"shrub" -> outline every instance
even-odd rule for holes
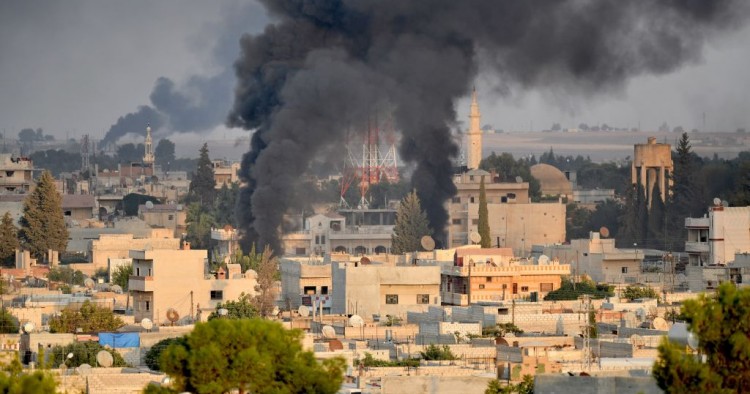
[[[146,354],[144,358],[145,364],[152,370],[157,371],[161,370],[159,363],[162,352],[170,345],[174,343],[185,345],[186,341],[185,337],[177,337],[175,338],[168,338],[160,341],[153,345]]]
[[[625,298],[631,300],[642,298],[651,298],[658,299],[659,297],[656,291],[652,288],[648,286],[630,285],[632,286],[627,286],[622,295]]]
[[[441,348],[434,344],[430,344],[424,352],[420,352],[422,359],[427,360],[456,360],[457,358],[450,350],[449,346],[445,345]]]
[[[549,293],[544,298],[544,300],[552,301],[569,300],[576,300],[582,295],[587,294],[596,299],[600,299],[611,296],[614,296],[613,287],[607,284],[597,284],[590,280],[585,279],[575,284],[567,278],[562,281],[560,288]]]

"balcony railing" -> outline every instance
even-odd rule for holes
[[[689,253],[708,253],[709,251],[709,246],[708,242],[688,241],[686,242],[685,243],[685,251]]]

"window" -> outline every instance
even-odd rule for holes
[[[485,289],[485,285],[483,284],[479,284],[479,289]]]
[[[303,289],[303,293],[306,295],[311,295],[316,294],[316,287],[314,286],[304,286]]]
[[[452,224],[456,225],[460,225],[461,223],[461,219],[452,219]]]
[[[473,197],[474,196],[470,197],[470,203],[474,203],[475,202],[475,198]]]
[[[470,181],[474,181],[474,176],[472,175],[470,175],[469,178]]]
[[[478,225],[478,219],[472,219],[472,225]]]
[[[315,237],[315,244],[320,244],[320,238],[317,234]]]
[[[452,203],[456,203],[456,204],[460,203],[460,197],[457,196],[452,198]]]
[[[540,291],[544,292],[548,292],[553,291],[553,283],[540,283]]]
[[[306,253],[306,248],[302,247],[303,248],[297,247],[299,248],[295,248],[295,254],[298,255],[305,255]]]
[[[150,301],[145,301],[145,311],[150,311]]]
[[[136,267],[135,270],[135,276],[140,276],[140,267]]]
[[[326,239],[325,235],[322,235],[321,238],[321,242],[319,243],[324,244],[326,243]]]
[[[485,280],[487,282],[492,282],[492,277],[486,277]]]
[[[503,290],[507,289],[507,284],[502,284],[502,288]]]
[[[628,273],[628,267],[622,267],[621,269],[621,273],[626,274]]]
[[[210,299],[213,300],[223,300],[223,291],[219,290],[213,290],[211,291],[210,292]]]
[[[168,220],[174,220],[174,216],[173,214],[169,214],[168,216]]]
[[[386,304],[398,304],[398,295],[394,294],[386,294]]]
[[[328,294],[328,286],[321,286],[321,294],[326,295]]]
[[[528,286],[522,286],[521,289],[522,292],[528,292],[529,289]]]
[[[515,199],[516,198],[516,194],[514,193],[508,193],[507,196],[509,200]]]
[[[430,298],[429,294],[418,294],[417,297],[417,304],[429,304],[430,302]]]

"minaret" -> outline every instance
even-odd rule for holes
[[[146,130],[147,132],[145,142],[145,151],[143,159],[143,164],[153,165],[154,161],[153,146],[152,142],[151,129],[150,124]]]
[[[467,163],[468,170],[478,169],[482,158],[482,132],[480,124],[481,120],[481,116],[477,100],[477,96],[476,89],[474,89],[472,95],[472,99],[469,118],[470,118],[470,128],[468,132]]]

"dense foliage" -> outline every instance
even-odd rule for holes
[[[9,212],[6,212],[0,222],[0,265],[5,266],[14,266],[15,250],[19,248],[18,234],[18,230]]]
[[[252,297],[244,293],[242,293],[238,299],[234,301],[221,302],[217,304],[215,310],[209,315],[208,320],[212,320],[218,318],[235,319],[254,318],[259,316],[258,309]],[[223,309],[227,311],[226,315],[222,315],[218,312]]]
[[[497,337],[503,337],[509,333],[516,334],[521,334],[525,332],[514,324],[514,323],[508,322],[510,323],[498,323],[492,327],[484,327],[482,330],[482,335],[486,337],[486,336]]]
[[[27,197],[24,202],[23,215],[20,221],[19,239],[24,248],[30,251],[32,255],[40,260],[44,259],[48,250],[62,251],[66,249],[68,241],[68,232],[64,219],[62,208],[62,198],[56,189],[54,179],[48,171],[44,171],[37,182],[36,188]]]
[[[177,392],[222,393],[235,391],[258,393],[302,392],[317,393],[337,393],[343,380],[344,360],[337,358],[317,362],[312,352],[302,351],[301,340],[302,333],[297,330],[286,330],[279,323],[258,319],[215,319],[205,323],[198,323],[183,343],[173,343],[162,353],[159,365],[172,379],[171,389]]]
[[[11,314],[8,310],[3,307],[0,311],[0,334],[17,334],[19,331],[19,323],[17,318]]]
[[[411,358],[403,360],[393,360],[395,361],[386,360],[374,359],[371,353],[365,352],[365,356],[355,364],[364,367],[410,367],[415,368],[420,366],[420,360],[418,359]]]
[[[56,346],[52,348],[52,354],[48,355],[52,360],[52,366],[58,368],[63,363],[69,367],[77,367],[83,364],[87,364],[93,366],[97,366],[98,364],[96,357],[99,352],[104,350],[110,353],[113,357],[113,367],[120,367],[127,366],[127,364],[122,356],[116,351],[107,348],[94,341],[81,341],[79,342],[73,342],[64,346]],[[69,360],[67,357],[71,352],[73,355]]]
[[[197,167],[190,183],[188,200],[191,202],[197,202],[200,206],[209,211],[214,202],[215,189],[216,183],[214,177],[213,165],[209,157],[207,142],[200,148],[200,152]]]
[[[49,321],[50,331],[54,333],[75,333],[80,331],[85,333],[110,331],[114,331],[125,325],[122,319],[114,315],[112,311],[106,308],[94,304],[87,300],[77,309],[70,307],[64,309],[60,315],[52,317]]]
[[[123,197],[122,201],[124,214],[126,216],[138,216],[138,209],[140,205],[146,204],[146,202],[151,202],[156,205],[157,204],[161,204],[161,202],[158,198],[151,196],[135,193],[129,193]]]
[[[727,393],[750,392],[750,309],[750,288],[736,288],[732,283],[723,283],[715,295],[702,294],[698,298],[685,301],[682,311],[691,331],[696,335],[699,343],[697,353],[707,358],[703,363],[695,355],[686,352],[685,346],[670,342],[665,338],[658,348],[659,356],[653,368],[653,374],[659,386],[668,393]]]
[[[111,272],[111,284],[118,285],[122,288],[124,292],[128,290],[129,282],[129,278],[133,273],[133,269],[132,264],[123,264],[125,265],[118,266],[112,274]]]
[[[614,295],[613,287],[607,284],[597,284],[588,279],[584,279],[576,283],[575,283],[568,278],[563,278],[560,288],[548,293],[544,298],[545,301],[576,300],[582,295],[587,294],[596,299],[600,299]]]
[[[492,151],[492,154],[481,161],[480,168],[487,171],[494,172],[499,178],[500,182],[507,182],[516,183],[516,177],[521,177],[523,181],[529,183],[529,197],[534,201],[538,201],[541,197],[540,184],[538,180],[531,175],[530,167],[537,163],[535,157],[527,158],[523,157],[516,160],[511,153],[503,153],[499,155]]]
[[[53,394],[57,392],[57,384],[53,376],[43,371],[38,370],[34,372],[28,371],[24,371],[20,363],[17,358],[13,358],[9,366],[5,366],[0,374],[0,393],[23,393],[46,394]]]
[[[420,242],[422,237],[431,233],[428,220],[426,214],[422,209],[416,191],[413,191],[404,198],[398,208],[395,224],[392,237],[392,250],[394,254],[400,254],[422,250]]]
[[[534,394],[534,378],[530,375],[524,375],[522,381],[516,384],[507,384],[504,382],[496,379],[491,381],[485,391],[485,394]]]
[[[152,346],[147,352],[144,358],[144,362],[151,370],[158,371],[162,371],[159,363],[161,355],[170,345],[175,344],[185,346],[187,342],[186,338],[184,337],[179,337],[163,339]]]
[[[69,285],[83,285],[85,279],[85,275],[79,270],[75,270],[69,267],[65,266],[59,266],[50,268],[47,277],[50,282],[54,282],[63,283]]]
[[[424,351],[420,352],[422,359],[427,360],[456,360],[457,358],[450,349],[448,345],[444,345],[440,347],[434,344],[430,344]]]
[[[632,285],[626,287],[622,294],[622,297],[631,300],[643,298],[651,298],[658,299],[659,297],[658,293],[651,287],[645,286]]]

